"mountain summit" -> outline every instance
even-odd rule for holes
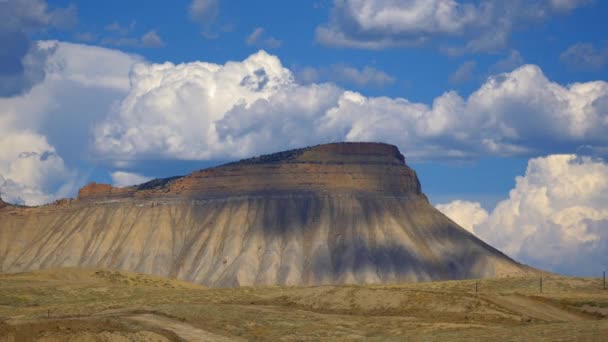
[[[53,204],[31,208],[11,206],[0,207],[0,272],[16,272],[44,268],[73,266],[114,268],[172,277],[216,287],[271,285],[363,284],[493,277],[534,273],[533,269],[514,261],[457,225],[434,208],[422,192],[416,173],[406,165],[404,157],[395,146],[378,143],[334,143],[270,154],[193,172],[187,176],[158,179],[136,186],[117,188],[110,185],[92,183],[82,188],[76,199],[58,201]]]

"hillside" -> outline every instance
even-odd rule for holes
[[[287,151],[193,172],[187,176],[156,180],[137,186],[118,188],[101,184],[89,184],[80,190],[78,198],[34,208],[7,206],[0,208],[0,272],[18,272],[57,267],[96,267],[126,270],[169,277],[215,287],[270,285],[374,284],[527,275],[537,271],[514,261],[461,228],[431,206],[422,192],[416,173],[405,164],[405,159],[395,146],[375,143],[338,143]]]

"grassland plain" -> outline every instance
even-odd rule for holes
[[[542,341],[604,341],[608,339],[608,290],[603,290],[601,279],[544,276],[542,294],[538,277],[510,277],[480,280],[469,280],[370,286],[250,287],[215,289],[166,278],[115,270],[66,268],[0,275],[0,341],[24,341],[31,340],[54,341],[165,341],[204,340],[212,341],[255,340],[290,341],[294,340],[451,341],[455,340]]]

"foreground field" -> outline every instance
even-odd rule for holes
[[[172,341],[195,340],[213,341],[252,340],[410,340],[416,341],[493,340],[604,341],[608,339],[608,290],[603,290],[601,279],[549,276],[544,278],[542,294],[538,278],[511,278],[374,286],[269,287],[259,288],[209,289],[193,284],[157,277],[121,271],[89,269],[59,269],[0,276],[0,341],[42,340],[47,341],[81,340],[92,341]]]

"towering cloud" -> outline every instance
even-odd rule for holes
[[[49,145],[44,136],[27,131],[13,132],[5,127],[0,126],[0,195],[4,201],[13,203],[33,205],[42,204],[48,202],[54,198],[52,192],[64,193],[65,189],[57,188],[63,185],[69,185],[70,175],[61,157],[57,155],[53,146]]]
[[[137,66],[131,74],[131,88],[128,95],[111,115],[96,127],[96,150],[105,157],[120,159],[138,159],[158,155],[168,158],[189,159],[213,159],[257,154],[285,148],[342,140],[353,141],[361,140],[384,141],[398,145],[411,158],[427,159],[440,158],[469,158],[484,155],[529,155],[574,150],[581,145],[607,146],[608,140],[604,132],[608,127],[608,83],[602,81],[562,85],[549,81],[538,66],[524,65],[510,72],[492,76],[466,99],[451,90],[434,99],[433,104],[415,103],[403,98],[369,97],[343,89],[331,83],[299,84],[276,57],[261,51],[240,62],[231,62],[221,65],[199,62],[176,65],[170,63]]]
[[[95,160],[109,161],[121,168],[145,159],[223,160],[307,145],[336,141],[382,141],[397,144],[410,159],[471,158],[487,155],[531,155],[575,151],[581,144],[601,148],[608,146],[608,138],[604,133],[608,128],[608,83],[601,81],[563,85],[550,81],[536,65],[524,65],[510,72],[492,76],[466,99],[452,90],[440,95],[429,104],[413,102],[404,98],[370,97],[341,88],[331,83],[299,83],[277,57],[261,51],[242,61],[231,61],[222,65],[202,62],[151,64],[136,56],[98,47],[54,42],[39,42],[34,55],[39,56],[46,73],[44,81],[22,96],[1,99],[0,126],[5,135],[26,133],[36,135],[41,143],[30,149],[24,143],[16,154],[5,158],[4,165],[8,165],[23,152],[52,155],[63,160],[64,167],[70,169],[93,150]],[[14,180],[6,166],[0,173],[4,179]]]
[[[33,205],[46,203],[56,198],[71,195],[84,175],[76,168],[87,157],[92,123],[106,114],[111,104],[124,96],[130,85],[128,75],[131,66],[142,58],[112,50],[88,46],[49,41],[38,42],[26,58],[36,58],[42,55],[40,67],[46,71],[44,79],[22,95],[0,98],[0,194],[4,200],[15,203]]]
[[[101,155],[116,158],[134,158],[150,156],[184,159],[211,159],[225,155],[236,155],[239,151],[226,152],[234,147],[233,142],[222,138],[217,125],[233,108],[247,107],[259,99],[265,99],[276,93],[286,91],[294,86],[291,73],[283,67],[278,59],[262,51],[241,62],[228,62],[224,66],[202,62],[198,62],[176,65],[171,63],[159,64],[137,64],[131,74],[132,88],[117,110],[98,126],[96,132],[96,147]]]
[[[480,203],[460,200],[456,200],[449,203],[437,205],[436,208],[442,212],[461,226],[474,234],[474,227],[487,221],[488,217],[487,211],[482,208]]]
[[[489,215],[477,203],[457,201],[436,207],[457,222],[466,226],[470,226],[476,235],[515,258],[535,266],[545,268],[552,271],[580,275],[596,275],[608,267],[606,256],[608,249],[608,163],[586,157],[578,157],[574,155],[553,155],[529,160],[525,176],[517,177],[515,187],[510,191],[509,198],[499,203]]]

